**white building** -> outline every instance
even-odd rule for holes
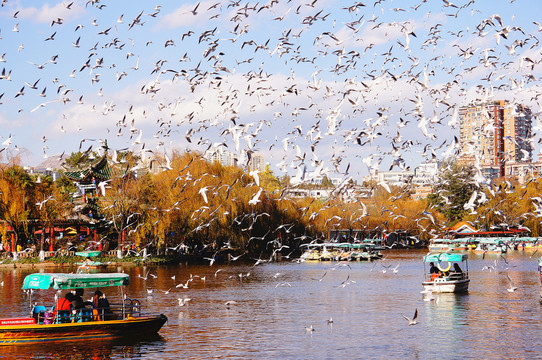
[[[415,173],[412,179],[412,183],[417,186],[421,186],[432,185],[437,181],[438,177],[438,173],[441,163],[434,161],[422,163],[417,167],[415,169]]]
[[[237,157],[232,152],[226,151],[222,148],[212,148],[205,153],[203,157],[208,160],[212,162],[217,162],[225,166],[237,166]]]
[[[303,184],[316,185],[321,185],[323,181],[324,177],[320,176],[316,176],[318,177],[314,177],[306,179],[303,183]],[[328,178],[334,186],[337,186],[341,184],[343,180],[340,178]]]
[[[412,171],[392,171],[382,172],[377,170],[374,175],[369,177],[369,180],[379,183],[383,182],[391,186],[404,186],[408,184],[412,184],[418,186],[425,186],[434,184],[437,179],[440,166],[440,162],[431,161],[431,162],[422,163]],[[364,180],[368,180],[365,177]]]
[[[265,170],[265,166],[264,155],[262,154],[257,153],[253,153],[248,164],[248,167],[249,171],[259,170],[261,171]]]
[[[379,183],[383,182],[391,186],[402,186],[406,185],[410,183],[415,174],[414,171],[410,171],[394,172],[388,171],[390,172],[376,172],[376,182]]]

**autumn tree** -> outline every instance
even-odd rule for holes
[[[28,220],[32,210],[35,205],[32,201],[33,181],[31,177],[22,167],[15,163],[0,168],[0,216],[14,232],[15,236],[15,241],[17,241],[20,234],[24,234],[28,238]]]

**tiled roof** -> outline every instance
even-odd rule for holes
[[[80,170],[75,170],[67,171],[64,173],[70,180],[75,181],[81,183],[88,183],[92,182],[93,178],[97,181],[103,181],[111,179],[112,175],[112,170],[108,163],[106,154],[96,162],[86,169]]]

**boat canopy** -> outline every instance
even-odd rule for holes
[[[467,254],[456,253],[450,252],[452,253],[439,253],[429,254],[425,256],[424,257],[424,261],[425,263],[432,262],[461,262],[467,260],[468,256]]]
[[[25,277],[23,284],[23,289],[48,289],[50,288],[62,290],[80,288],[87,288],[106,287],[128,285],[129,283],[129,275],[122,273],[109,273],[87,274],[50,273],[35,273]]]
[[[100,256],[101,252],[102,251],[96,250],[98,251],[80,251],[75,253],[75,255],[83,257],[88,257],[86,258],[92,257],[96,257]]]

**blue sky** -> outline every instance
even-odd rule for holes
[[[34,165],[57,154],[100,145],[99,140],[106,140],[112,149],[151,150],[158,153],[189,149],[203,151],[220,147],[237,154],[242,164],[250,151],[262,153],[276,175],[299,173],[361,179],[371,166],[384,171],[415,166],[435,154],[439,158],[454,154],[453,136],[458,134],[453,113],[458,106],[485,99],[505,99],[530,106],[536,115],[540,110],[540,39],[542,29],[532,1],[404,1],[237,1],[164,2],[74,1],[51,2],[7,0],[0,9],[0,141],[1,145],[0,162],[18,154],[25,164]],[[541,136],[535,120],[535,145]]]

